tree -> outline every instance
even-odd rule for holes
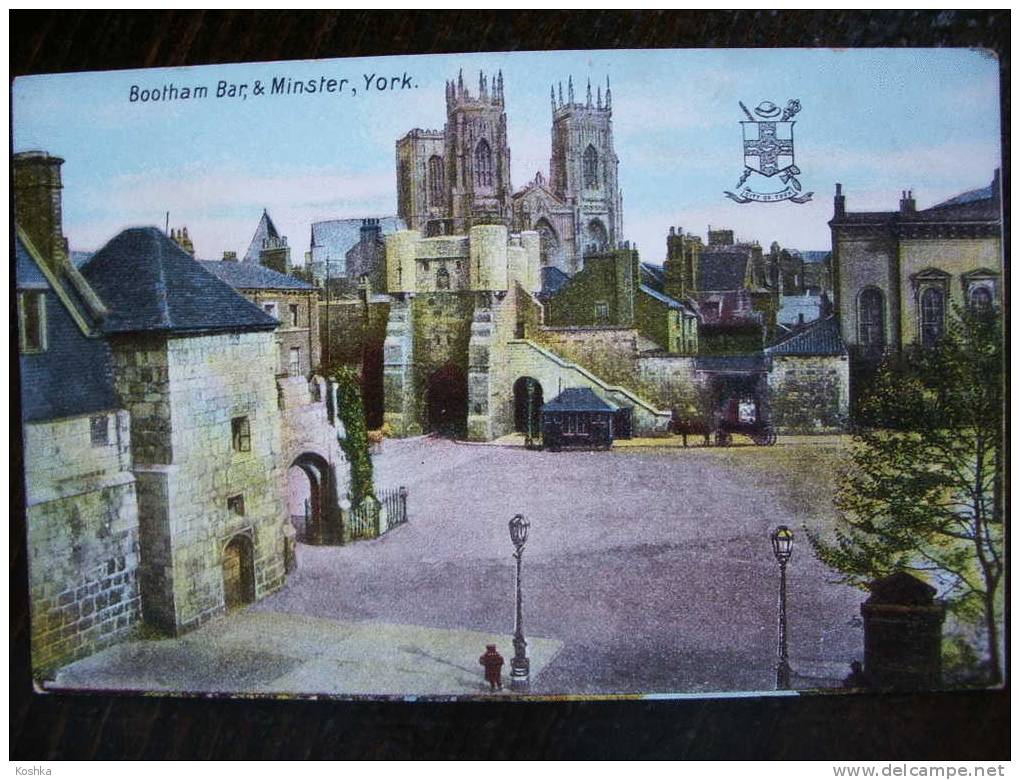
[[[809,538],[819,559],[840,574],[839,581],[863,587],[866,582],[898,570],[908,570],[932,582],[953,613],[964,622],[978,617],[983,625],[992,681],[1001,681],[998,629],[1000,588],[1003,572],[1003,351],[999,317],[993,312],[978,312],[955,310],[945,333],[934,347],[883,362],[863,396],[848,468],[841,474],[834,501],[839,514],[834,542],[809,531]]]
[[[362,399],[360,378],[352,367],[341,365],[330,371],[330,377],[337,386],[337,416],[344,425],[346,436],[340,443],[350,466],[351,488],[351,497],[353,505],[358,505],[368,496],[374,496],[373,477],[373,466],[370,455],[364,407]]]

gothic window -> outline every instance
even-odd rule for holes
[[[945,307],[943,290],[933,287],[929,287],[923,291],[920,302],[921,308],[921,342],[924,347],[933,346],[943,333]]]
[[[478,144],[475,150],[475,185],[481,187],[491,187],[493,184],[493,165],[492,152],[490,147],[486,140],[482,139]]]
[[[540,239],[540,262],[543,267],[550,265],[558,254],[559,242],[555,232],[551,225],[546,219],[542,218],[535,224],[535,230],[539,233]]]
[[[588,231],[590,239],[589,247],[592,254],[596,254],[606,251],[609,242],[607,232],[604,226],[600,220],[596,219],[590,222],[588,226]]]
[[[428,179],[429,205],[433,207],[438,207],[443,204],[445,187],[444,178],[443,161],[441,157],[437,155],[433,155],[428,162]]]
[[[598,154],[593,145],[589,145],[583,155],[583,167],[584,187],[591,189],[598,188]]]
[[[444,267],[440,267],[436,273],[436,286],[437,290],[446,290],[450,289],[450,275],[448,270]]]
[[[884,315],[884,305],[882,292],[878,288],[870,287],[863,290],[860,294],[858,304],[859,341],[861,346],[871,349],[880,349],[885,346]]]
[[[992,294],[988,287],[984,286],[976,286],[971,289],[969,297],[969,303],[973,312],[980,314],[991,312],[993,303]]]

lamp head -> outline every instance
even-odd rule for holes
[[[523,515],[517,513],[509,522],[509,531],[512,542],[518,550],[522,548],[526,542],[530,523]]]
[[[785,564],[790,558],[792,554],[792,549],[794,534],[786,525],[780,525],[771,534],[771,541],[774,554],[776,558],[781,564]]]

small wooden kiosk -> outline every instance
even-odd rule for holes
[[[541,410],[543,446],[554,452],[564,448],[597,448],[608,449],[612,444],[614,436],[613,429],[614,416],[620,408],[599,398],[590,388],[566,388],[553,400],[543,405]]]

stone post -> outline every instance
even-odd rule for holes
[[[946,608],[944,602],[934,599],[936,589],[905,572],[898,572],[868,584],[872,595],[860,606],[864,622],[864,664],[866,677],[873,687],[888,688],[931,689],[941,684],[941,651],[942,629]]]

